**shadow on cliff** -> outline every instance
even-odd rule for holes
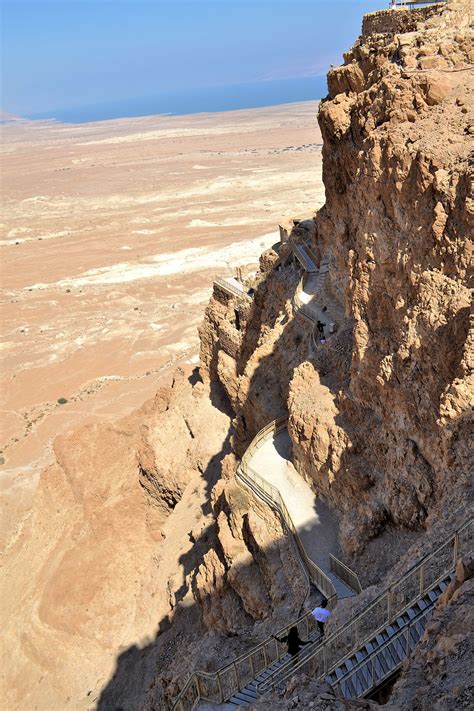
[[[237,363],[237,372],[243,374],[248,357],[256,350],[261,331],[273,330],[278,322],[280,329],[271,352],[262,356],[250,379],[246,407],[257,410],[256,416],[247,415],[249,424],[245,423],[246,411],[244,407],[241,440],[249,441],[256,431],[276,417],[285,414],[290,382],[295,368],[306,359],[310,332],[295,319],[288,319],[285,313],[286,301],[294,298],[301,273],[289,254],[281,266],[269,272],[255,290],[253,317],[258,326],[244,330],[240,357]],[[142,646],[132,645],[118,656],[115,672],[102,691],[95,707],[98,711],[155,711],[168,708],[161,698],[162,686],[170,683],[179,664],[182,673],[191,672],[193,668],[183,669],[182,659],[188,659],[191,668],[198,653],[194,647],[208,633],[202,619],[201,603],[186,604],[187,584],[174,593],[172,620],[168,615],[158,622],[155,637]],[[212,660],[214,670],[221,667],[266,636],[297,617],[301,607],[301,601],[287,620],[263,621],[259,636],[253,634],[254,619],[245,612],[237,594],[228,584],[223,588],[211,569],[204,604],[207,615],[212,617],[217,630],[199,651],[202,661],[195,667],[205,666],[206,660]],[[213,549],[222,563],[223,556],[210,525],[193,544],[191,550],[180,558],[184,576],[189,581],[207,553]],[[210,494],[219,476],[223,457],[231,450],[230,441],[233,433],[230,427],[222,451],[211,460],[202,475],[207,485],[204,512],[211,512]],[[229,401],[217,376],[217,346],[212,353],[211,371],[211,400],[217,408],[233,416]],[[270,607],[268,612],[278,617],[278,609],[288,609],[288,590],[277,603],[270,595],[275,592],[271,585],[266,593]],[[239,566],[238,577],[244,587],[255,581],[255,563]],[[191,384],[201,380],[197,368],[190,377]],[[288,446],[279,452],[285,457],[289,456]],[[267,297],[272,292],[275,297],[270,305]],[[278,549],[281,543],[275,540],[272,545]],[[286,267],[292,271],[285,275]],[[305,533],[311,537],[311,529]]]
[[[216,524],[214,520],[195,539],[191,539],[192,547],[178,559],[185,583],[172,593],[172,611],[157,622],[155,635],[141,644],[133,644],[117,656],[115,671],[102,690],[97,700],[90,699],[96,711],[163,711],[169,707],[162,697],[164,688],[175,698],[184,678],[195,669],[217,670],[257,644],[263,638],[279,630],[288,622],[299,616],[306,593],[298,598],[288,583],[282,585],[282,573],[278,573],[278,585],[274,582],[264,564],[263,574],[257,561],[278,554],[284,541],[275,540],[269,549],[252,550],[252,562],[239,564],[238,577],[241,583],[220,582],[219,572],[208,563],[203,568],[203,579],[199,585],[195,576],[208,553],[215,554],[216,566],[228,569],[223,551],[216,535]],[[230,425],[222,450],[210,460],[202,476],[206,482],[206,502],[203,508],[206,514],[211,512],[211,491],[221,472],[221,460],[229,452],[232,429]],[[241,584],[251,605],[256,603],[251,587],[263,585],[262,599],[267,607],[265,614],[256,610],[253,616],[244,610],[244,604],[236,591]],[[217,386],[215,392],[223,407],[227,406],[221,388]],[[305,589],[305,577],[301,573],[300,584],[301,590]],[[210,633],[203,620],[204,613],[212,629]],[[277,589],[281,589],[281,598],[275,597]],[[194,372],[191,377],[199,379],[199,374]],[[254,629],[255,623],[259,623],[260,631]],[[189,589],[194,593],[190,603]],[[223,504],[219,501],[216,506],[221,509]],[[293,580],[298,577],[293,570]],[[176,686],[176,678],[182,680]],[[204,581],[205,591],[200,588]],[[292,610],[284,615],[283,610]],[[261,578],[259,585],[255,577]],[[227,510],[227,517],[233,513]],[[295,562],[296,570],[300,564]]]
[[[301,599],[286,619],[281,616],[274,622],[270,616],[275,612],[268,598],[269,610],[266,620],[260,620],[260,632],[254,632],[254,624],[259,621],[246,613],[236,592],[226,582],[223,587],[216,580],[214,586],[207,587],[204,601],[190,603],[183,598],[187,590],[183,587],[176,594],[171,615],[167,615],[158,622],[155,636],[139,644],[132,645],[118,655],[114,673],[103,688],[98,699],[91,698],[91,708],[95,711],[164,711],[171,707],[163,695],[165,688],[175,699],[187,677],[191,672],[203,669],[213,671],[223,667],[273,633],[279,633],[284,626],[300,615]],[[216,544],[211,525],[190,551],[179,559],[184,568],[185,574],[190,575],[198,566],[207,551],[216,550]],[[239,576],[245,585],[255,580],[255,563],[239,565]],[[213,619],[213,628],[210,633],[203,621],[203,604],[208,617]],[[277,539],[272,545],[278,549],[281,544]],[[220,559],[223,551],[218,551]],[[271,587],[269,580],[268,596]]]
[[[268,272],[255,290],[251,316],[248,326],[243,332],[241,347],[236,363],[236,373],[245,379],[247,366],[257,352],[258,360],[249,378],[246,388],[246,395],[237,424],[240,449],[237,453],[241,454],[252,438],[260,429],[272,420],[286,415],[289,387],[295,367],[305,360],[307,349],[307,339],[311,335],[295,318],[289,319],[287,312],[287,303],[294,301],[302,271],[291,253],[283,256],[281,262]],[[277,334],[269,353],[262,334],[269,338],[273,332]]]

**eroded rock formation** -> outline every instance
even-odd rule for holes
[[[472,393],[473,331],[469,321],[469,238],[473,230],[472,166],[468,159],[474,127],[469,69],[474,58],[466,2],[451,2],[440,8],[379,13],[364,20],[363,33],[340,66],[328,73],[329,95],[320,106],[319,121],[324,140],[325,205],[314,218],[281,230],[282,241],[261,256],[259,272],[244,276],[241,295],[215,287],[200,330],[201,373],[178,371],[172,386],[162,389],[140,411],[112,426],[87,426],[72,436],[55,441],[56,463],[43,474],[31,515],[7,554],[5,573],[12,586],[4,648],[14,662],[18,677],[3,694],[10,708],[31,706],[39,698],[50,708],[76,709],[94,703],[100,711],[126,706],[154,711],[176,695],[190,669],[215,670],[299,614],[308,592],[307,580],[279,518],[240,485],[235,476],[238,462],[255,433],[273,419],[287,416],[295,466],[341,518],[342,544],[351,560],[388,527],[427,532],[411,546],[401,546],[391,575],[400,574],[465,516],[472,457],[467,441]],[[329,264],[329,274],[319,282],[315,300],[331,327],[324,344],[314,338],[313,324],[302,315],[297,297],[304,274],[294,256],[293,245],[303,245],[317,266]],[[459,629],[465,622],[471,581],[465,581],[446,603],[437,631],[446,629],[445,653],[464,648]],[[327,689],[307,680],[292,686],[284,699],[273,699],[274,708],[340,709],[340,703]],[[427,684],[432,678],[415,665],[399,688],[402,707],[420,681]],[[377,574],[370,580],[382,587],[389,564],[376,560]],[[441,663],[428,642],[423,653],[437,675]],[[374,598],[377,588],[363,591],[359,604]],[[338,607],[337,615],[349,615],[353,602]],[[81,655],[80,671],[70,663],[71,655]],[[450,686],[451,699],[465,699]],[[346,708],[369,708],[361,702]],[[107,671],[97,679],[96,667]]]
[[[311,327],[297,321],[292,303],[301,272],[289,258],[287,242],[264,256],[253,305],[246,305],[246,318],[240,321],[239,346],[231,354],[220,334],[232,327],[229,315],[236,303],[222,304],[215,295],[208,308],[205,327],[201,329],[202,360],[211,376],[225,385],[236,414],[240,448],[264,423],[286,411],[296,467],[335,508],[342,513],[343,542],[348,553],[360,552],[368,538],[391,526],[422,529],[441,514],[461,508],[471,462],[467,435],[473,391],[469,272],[473,226],[472,166],[468,158],[473,132],[471,65],[473,48],[467,3],[448,2],[446,6],[416,11],[386,11],[366,18],[362,35],[345,57],[345,64],[328,72],[329,95],[320,105],[319,122],[324,141],[322,165],[327,199],[311,226],[303,222],[291,235],[294,243],[305,243],[318,264],[329,262],[329,274],[319,297],[336,324],[335,335],[308,352]]]

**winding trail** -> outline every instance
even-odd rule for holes
[[[315,495],[308,483],[299,475],[291,464],[291,440],[286,428],[275,433],[271,432],[261,443],[249,461],[249,466],[260,476],[278,489],[292,519],[308,557],[330,578],[336,590],[338,598],[352,597],[355,593],[330,570],[330,553],[338,557],[340,553],[338,538],[338,523],[333,513],[321,499]]]

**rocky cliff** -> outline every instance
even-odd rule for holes
[[[204,384],[196,371],[177,369],[172,384],[162,387],[140,410],[113,425],[88,425],[55,441],[55,464],[43,472],[30,516],[5,554],[2,573],[9,592],[2,597],[4,627],[2,695],[10,708],[114,709],[125,703],[130,708],[162,708],[163,697],[176,693],[176,681],[185,676],[190,667],[214,669],[268,635],[271,625],[282,626],[299,613],[308,591],[306,576],[282,525],[269,508],[254,501],[234,480],[235,460],[229,442],[232,430],[225,396]]]
[[[349,563],[378,588],[405,570],[472,512],[472,453],[469,437],[472,426],[474,333],[471,314],[473,207],[473,36],[469,3],[453,1],[427,8],[379,12],[364,18],[363,32],[340,66],[328,72],[328,97],[321,102],[318,119],[323,137],[323,174],[327,202],[311,221],[298,222],[282,232],[283,240],[262,256],[259,272],[243,279],[244,290],[251,296],[243,300],[215,290],[200,331],[202,374],[224,387],[234,412],[233,450],[240,456],[259,428],[278,416],[287,416],[295,466],[340,517],[341,539]],[[303,246],[325,277],[319,279],[313,300],[326,324],[325,342],[320,343],[312,321],[302,317],[298,295],[306,274],[294,256],[294,246]],[[444,613],[444,627],[458,631],[472,610],[469,586]],[[458,661],[452,667],[444,709],[469,700]],[[411,676],[403,676],[394,707],[415,708],[413,692],[423,664],[420,660]],[[264,700],[278,708],[307,707],[309,689],[303,684],[299,702],[294,701],[295,684],[289,690],[289,701]],[[324,690],[313,688],[314,708],[339,708],[339,701],[324,700]],[[466,653],[466,639],[457,636],[445,655]],[[442,648],[437,626],[431,646]],[[375,594],[373,588],[361,596],[366,600]],[[343,604],[337,616],[349,614]]]
[[[39,700],[47,708],[159,709],[178,692],[189,669],[215,670],[299,614],[308,594],[307,579],[280,519],[239,484],[234,473],[246,448],[258,430],[280,416],[287,417],[294,465],[341,520],[341,542],[351,565],[368,574],[363,582],[384,585],[387,575],[400,573],[465,516],[471,501],[469,489],[472,453],[468,446],[473,387],[472,364],[474,335],[470,319],[470,241],[474,220],[472,185],[472,39],[466,2],[454,2],[413,12],[397,9],[366,17],[361,35],[341,66],[328,72],[329,95],[320,105],[326,204],[313,218],[281,229],[282,240],[261,256],[259,271],[244,275],[237,293],[215,286],[200,329],[201,365],[199,372],[178,371],[173,383],[131,416],[113,426],[89,426],[55,443],[56,463],[43,474],[32,513],[7,553],[5,571],[11,582],[4,647],[18,672],[3,694],[10,708],[33,707]],[[432,653],[438,632],[459,635],[472,590],[465,577],[445,606],[423,653],[438,674]],[[313,301],[326,326],[326,340],[321,343],[299,300],[304,272],[293,251],[302,245],[319,270]],[[327,688],[308,681],[292,684],[286,699],[271,699],[274,708],[342,708]],[[400,685],[397,699],[412,699],[415,686],[431,680],[417,667]],[[364,591],[358,605],[373,597],[380,587]],[[372,704],[357,701],[346,708],[370,708]],[[340,606],[338,615],[349,614],[352,603]],[[464,650],[459,638],[444,644]],[[453,686],[451,698],[465,699]]]
[[[296,466],[343,516],[343,542],[348,553],[360,552],[368,539],[390,526],[423,530],[436,518],[461,508],[471,462],[467,436],[472,400],[472,332],[469,287],[472,230],[474,222],[470,153],[474,128],[472,109],[472,35],[466,3],[450,2],[443,7],[381,12],[364,20],[364,32],[346,56],[344,65],[328,72],[329,95],[320,105],[319,122],[324,141],[322,163],[327,202],[311,224],[303,223],[292,231],[292,242],[306,244],[318,264],[329,263],[329,272],[318,298],[335,325],[335,333],[325,344],[310,348],[311,326],[294,319],[294,296],[300,274],[283,243],[264,256],[253,302],[239,322],[238,347],[233,353],[222,344],[222,329],[233,330],[235,304],[224,305],[215,297],[209,305],[205,325],[201,330],[202,360],[211,378],[216,378],[225,386],[237,418],[238,452],[261,425],[278,414],[287,413]]]
[[[216,284],[200,330],[202,387],[228,404],[232,423],[225,438],[230,451],[221,462],[221,477],[210,493],[208,541],[186,582],[186,595],[196,603],[196,620],[181,610],[173,618],[173,625],[157,641],[159,674],[147,697],[151,709],[180,688],[179,674],[189,664],[214,669],[298,611],[306,595],[304,580],[277,517],[239,486],[234,476],[238,461],[256,432],[276,417],[287,416],[296,467],[341,518],[341,540],[351,564],[363,570],[369,557],[370,581],[382,586],[386,574],[399,574],[465,516],[471,461],[467,442],[472,392],[472,333],[469,320],[470,235],[473,227],[472,168],[468,156],[474,121],[470,113],[472,44],[466,3],[451,2],[440,8],[379,13],[364,20],[363,32],[341,66],[329,71],[329,95],[320,105],[319,121],[324,140],[324,178],[327,204],[313,218],[281,229],[282,240],[261,256],[259,271],[241,276],[240,292]],[[298,295],[305,275],[293,253],[299,244],[321,269],[314,298],[329,336],[320,344],[301,308]],[[340,708],[326,689],[301,690],[304,704],[313,693],[316,708]],[[163,651],[172,639],[172,663]],[[381,588],[372,588],[363,593],[361,603]],[[340,616],[350,613],[348,605],[341,605]],[[187,645],[182,661],[176,654]]]

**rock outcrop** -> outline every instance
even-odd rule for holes
[[[165,698],[171,698],[184,683],[175,676],[190,664],[212,671],[297,612],[305,598],[305,585],[279,520],[238,485],[235,475],[237,462],[256,433],[273,419],[287,416],[295,466],[341,517],[342,545],[352,558],[383,532],[398,551],[391,566],[377,565],[376,586],[363,591],[359,604],[369,601],[392,576],[399,575],[465,516],[471,457],[466,436],[471,420],[473,332],[469,320],[470,236],[473,226],[472,168],[467,158],[474,122],[470,113],[472,38],[466,4],[452,1],[441,7],[379,13],[364,20],[363,34],[345,57],[344,65],[329,71],[329,95],[320,105],[319,118],[323,141],[326,205],[311,219],[280,229],[281,241],[263,254],[257,274],[239,275],[239,288],[216,283],[200,329],[201,375],[213,398],[222,392],[231,411],[232,427],[228,434],[229,453],[221,462],[221,477],[210,494],[209,544],[186,580],[186,593],[199,605],[194,638],[181,622],[190,618],[177,609],[172,626],[160,643]],[[320,269],[314,297],[331,330],[325,342],[319,344],[298,297],[305,276],[294,255],[294,246],[301,246]],[[312,681],[295,679],[284,696],[271,698],[272,708],[341,708],[341,701]],[[188,643],[183,658],[169,667],[162,646],[177,638]],[[417,539],[390,537],[390,531],[427,531]],[[149,708],[155,708],[162,690],[156,682],[148,696]],[[339,605],[335,617],[342,619],[353,611],[353,603]],[[178,464],[172,490],[182,490],[182,467]],[[170,508],[174,496],[160,487],[159,495]],[[371,702],[344,703],[346,708],[371,708]],[[152,455],[143,470],[157,471]],[[209,652],[210,634],[216,651]]]
[[[30,516],[9,549],[3,563],[3,579],[9,586],[8,595],[2,595],[3,637],[4,670],[15,668],[15,678],[6,677],[2,697],[10,708],[34,708],[39,702],[43,708],[78,708],[80,703],[92,702],[113,671],[117,650],[157,635],[157,626],[170,616],[181,598],[185,572],[180,562],[183,557],[191,569],[199,563],[200,549],[194,550],[188,534],[194,530],[196,537],[209,521],[208,490],[220,475],[220,454],[224,447],[230,419],[225,413],[212,406],[206,388],[199,381],[192,386],[187,378],[192,374],[178,371],[171,386],[161,388],[155,397],[130,416],[113,425],[88,425],[55,441],[56,462],[42,474]]]
[[[422,531],[442,514],[462,509],[472,458],[467,436],[471,420],[473,331],[470,319],[470,238],[474,225],[472,167],[468,157],[473,135],[471,68],[473,40],[466,3],[449,2],[441,7],[386,11],[365,18],[363,33],[345,57],[345,64],[328,72],[329,96],[320,104],[319,121],[324,141],[322,163],[327,202],[311,223],[297,225],[289,240],[307,245],[317,264],[329,263],[329,273],[319,298],[332,314],[336,330],[324,345],[308,350],[312,326],[295,319],[294,298],[301,272],[290,257],[287,240],[263,257],[253,300],[239,324],[239,347],[232,353],[219,345],[237,307],[234,298],[218,304],[217,294],[211,302],[201,331],[202,360],[210,376],[223,383],[235,412],[238,454],[262,424],[287,412],[296,467],[342,515],[342,542],[348,554],[360,553],[368,539],[390,526]]]

